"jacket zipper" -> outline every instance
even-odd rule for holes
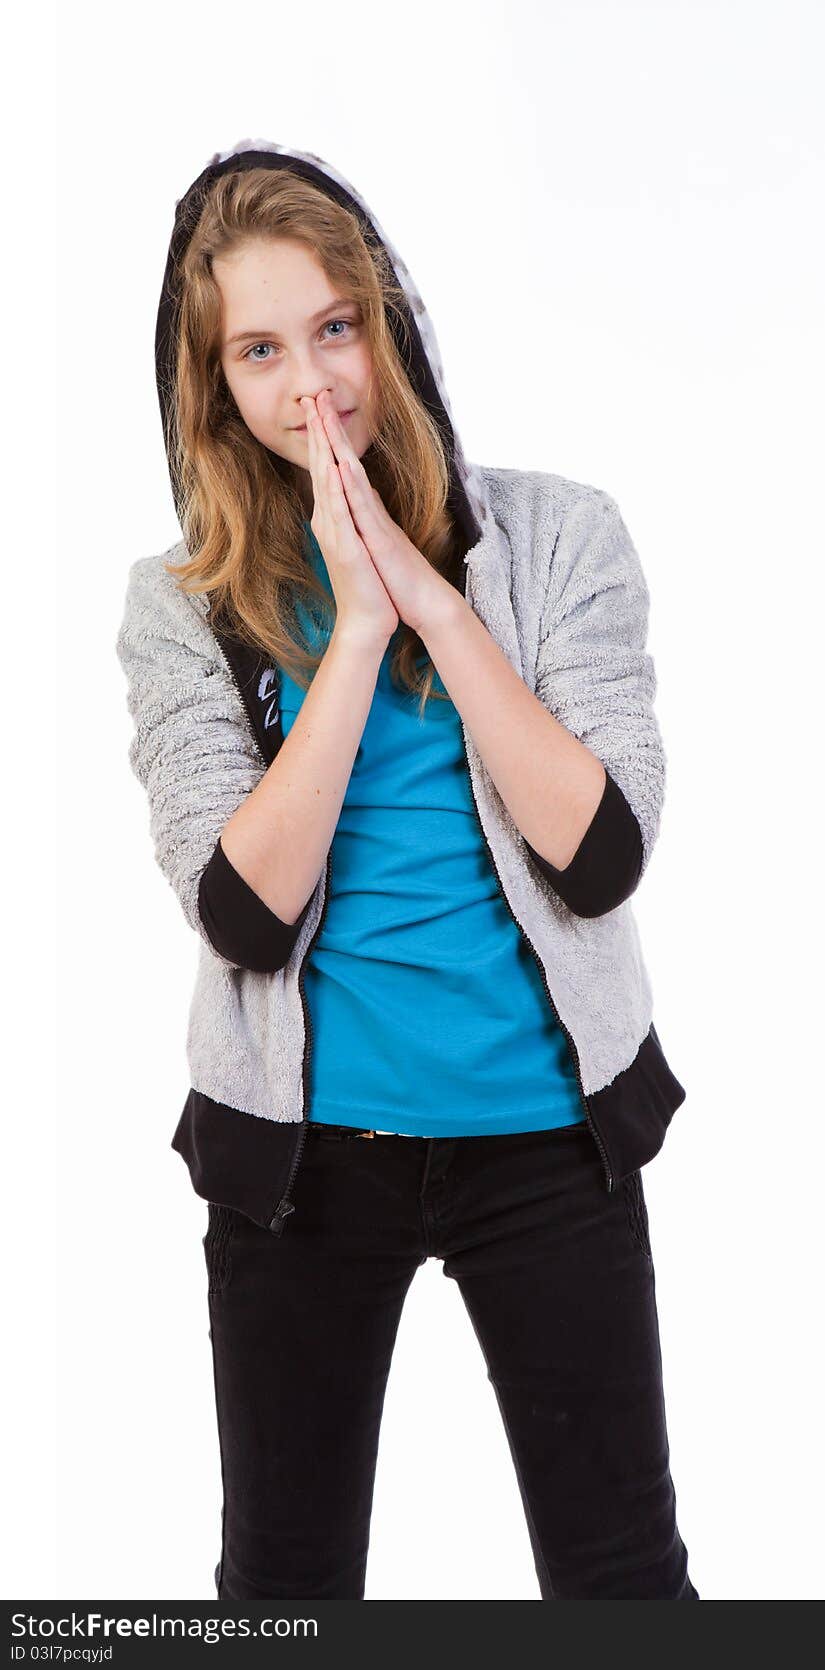
[[[304,984],[304,971],[306,962],[321,931],[329,900],[331,861],[331,850],[327,851],[325,869],[325,890],[324,899],[318,923],[301,961],[298,972],[298,986],[304,1013],[305,1032],[302,1064],[303,1108],[301,1126],[285,1189],[269,1225],[273,1234],[282,1235],[286,1217],[296,1209],[289,1195],[303,1152],[308,1130],[308,1069],[312,1044],[312,1026],[310,1012]]]
[[[312,1030],[310,1013],[304,985],[304,966],[321,930],[328,905],[331,864],[331,855],[328,850],[325,868],[325,892],[324,901],[316,928],[302,958],[298,973],[298,985],[304,1016],[305,1031],[302,1066],[303,1108],[298,1137],[285,1188],[269,1222],[269,1229],[274,1234],[281,1236],[287,1218],[295,1209],[290,1194],[305,1145],[308,1123],[308,1069]],[[244,688],[215,633],[220,653],[237,689],[247,716],[254,744],[265,768],[271,763],[267,759],[259,742],[252,711]],[[280,673],[276,666],[277,693],[280,706]]]

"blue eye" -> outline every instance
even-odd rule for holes
[[[272,348],[274,344],[261,342],[252,344],[249,349],[245,351],[241,358],[260,365],[268,363],[268,358],[259,358],[253,352],[259,348]],[[344,319],[334,319],[327,322],[322,328],[326,330],[335,325],[344,325],[350,331],[356,328],[356,321]],[[337,334],[332,340],[341,340],[341,335]]]

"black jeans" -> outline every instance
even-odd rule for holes
[[[511,1450],[543,1599],[614,1598],[700,1599],[687,1573],[687,1551],[678,1531],[666,1425],[654,1274],[641,1176],[638,1171],[607,1193],[600,1156],[586,1124],[533,1133],[438,1139],[357,1135],[345,1128],[311,1123],[292,1194],[295,1210],[279,1238],[238,1211],[209,1202],[204,1244],[224,1499],[221,1556],[214,1576],[221,1601],[364,1597],[372,1498],[385,1387],[404,1299],[416,1270],[429,1256],[442,1259],[442,1274],[456,1280],[486,1361]]]

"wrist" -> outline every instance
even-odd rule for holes
[[[387,647],[389,639],[386,633],[375,629],[369,623],[338,617],[331,631],[328,648],[335,647],[360,656],[373,657],[380,662]]]
[[[430,650],[444,635],[451,635],[459,626],[469,607],[463,595],[441,576],[437,576],[438,584],[434,589],[425,614],[416,629],[425,646]]]

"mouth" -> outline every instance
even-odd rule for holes
[[[348,420],[354,413],[356,409],[350,409],[337,413],[339,420],[343,422]],[[292,432],[301,433],[306,433],[306,424],[294,427]]]

